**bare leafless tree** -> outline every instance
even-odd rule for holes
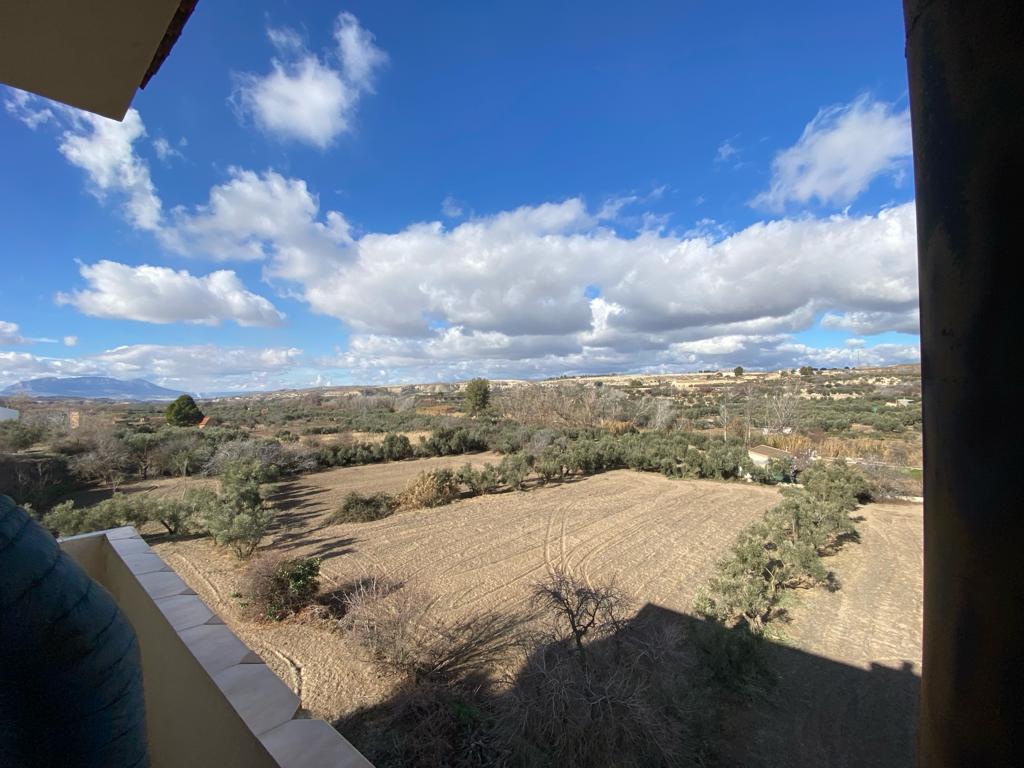
[[[766,396],[766,427],[773,432],[785,432],[796,426],[796,420],[799,404],[799,400],[791,389],[787,388],[774,391]]]
[[[574,643],[580,663],[585,666],[587,661],[585,641],[597,637],[607,636],[622,628],[625,622],[623,615],[628,602],[627,597],[612,584],[591,585],[579,575],[567,569],[560,568],[553,571],[548,579],[534,586],[533,597],[536,607],[552,611],[556,637],[568,639]]]

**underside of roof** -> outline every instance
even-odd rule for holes
[[[152,78],[156,74],[167,57],[183,31],[184,27],[196,6],[198,0],[181,0],[177,10],[168,27],[139,86],[143,90]]]
[[[165,61],[197,4],[197,0],[93,0],[4,0],[0,5],[0,82],[85,110],[118,120],[123,118],[138,89],[146,85]]]

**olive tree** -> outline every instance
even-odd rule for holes
[[[476,415],[485,412],[490,402],[490,384],[488,380],[481,378],[475,378],[468,382],[465,389],[464,397],[466,410],[472,415]]]
[[[221,476],[221,491],[218,502],[205,509],[205,527],[217,544],[229,547],[240,558],[248,558],[256,550],[271,521],[270,512],[266,509],[260,487],[261,466],[255,461],[244,461],[226,467]]]

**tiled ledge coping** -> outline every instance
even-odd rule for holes
[[[61,548],[112,594],[136,630],[142,657],[148,733],[153,768],[199,768],[206,765],[218,768],[373,768],[369,762],[329,724],[321,720],[294,719],[300,701],[263,661],[249,649],[147,544],[132,527],[126,527],[60,539]]]

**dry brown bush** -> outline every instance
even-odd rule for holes
[[[587,658],[587,643],[595,639],[610,636],[627,624],[625,616],[629,606],[629,599],[613,583],[592,585],[577,574],[562,568],[556,568],[545,580],[534,585],[533,602],[545,616],[550,619],[552,637],[557,641],[572,641],[575,652],[584,666]]]
[[[366,648],[379,663],[414,680],[428,680],[454,686],[471,677],[485,676],[502,668],[522,641],[522,633],[527,617],[490,612],[456,620],[444,620],[430,609],[434,601],[422,591],[408,587],[395,591],[390,589],[387,581],[379,581],[351,594],[346,603],[347,609],[343,626]]]
[[[508,755],[509,765],[525,766],[541,764],[575,767],[602,765],[631,766],[675,766],[690,758],[690,689],[681,674],[687,667],[680,638],[668,628],[632,626],[627,619],[629,599],[612,584],[595,584],[568,570],[557,570],[534,588],[534,601],[551,621],[552,635],[536,638],[506,694],[499,701],[493,737],[498,752]]]
[[[354,637],[381,667],[397,677],[395,690],[386,704],[356,713],[336,725],[380,768],[415,766],[476,766],[501,764],[493,753],[485,731],[489,719],[486,711],[494,691],[496,671],[504,668],[515,653],[522,636],[523,618],[490,613],[459,621],[444,621],[432,611],[430,595],[411,587],[395,589],[395,582],[377,575],[354,586],[344,598],[345,616],[339,626]]]
[[[454,474],[449,470],[442,469],[429,472],[423,472],[409,484],[399,499],[400,509],[417,509],[441,506],[451,503],[459,497],[459,483]]]
[[[571,768],[590,766],[675,766],[688,763],[690,738],[689,716],[693,708],[682,672],[686,664],[668,637],[643,641],[619,637],[593,643],[588,652],[588,663],[584,667],[566,642],[541,645],[528,658],[519,676],[499,703],[495,737],[497,751],[510,756],[506,764],[518,766],[555,765]]]
[[[921,466],[921,443],[899,439],[855,438],[827,437],[817,440],[803,434],[772,434],[764,438],[766,444],[802,456],[814,451],[824,458],[858,458],[877,457],[884,462],[901,466]]]
[[[680,637],[672,631],[629,627],[621,615],[627,604],[619,592],[606,586],[587,584],[563,571],[536,588],[537,602],[551,623],[551,632],[532,631],[542,614],[515,615],[492,613],[445,621],[432,612],[430,595],[408,587],[395,592],[377,580],[350,594],[343,626],[384,668],[400,677],[388,703],[353,715],[338,725],[380,766],[598,766],[671,766],[690,761],[692,705],[683,676],[692,665],[682,657]]]

